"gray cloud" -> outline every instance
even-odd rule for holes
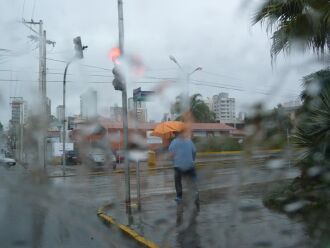
[[[225,5],[217,0],[201,1],[194,0],[177,1],[173,0],[165,1],[139,0],[141,1],[124,1],[125,31],[125,48],[128,53],[137,54],[141,57],[147,68],[146,76],[165,77],[175,77],[179,74],[174,64],[168,59],[168,55],[173,54],[188,71],[198,66],[202,66],[204,71],[195,73],[191,79],[217,83],[219,88],[197,85],[190,85],[191,93],[200,93],[206,97],[224,91],[237,98],[237,103],[240,108],[252,104],[258,100],[266,100],[269,107],[285,100],[300,92],[300,77],[324,66],[316,62],[302,64],[302,62],[311,58],[311,54],[288,56],[280,55],[275,66],[271,67],[269,52],[270,43],[265,31],[258,25],[251,27],[251,17],[256,7],[256,1],[251,4],[241,1],[227,1]],[[38,51],[35,44],[26,37],[32,33],[19,22],[23,18],[43,19],[48,38],[57,42],[55,48],[48,47],[48,58],[66,61],[73,55],[72,41],[73,37],[80,35],[84,44],[88,45],[84,60],[69,67],[68,84],[68,114],[79,113],[79,95],[91,87],[97,90],[100,98],[100,111],[105,113],[108,107],[116,103],[121,104],[120,92],[114,91],[111,84],[97,84],[91,82],[111,82],[111,74],[112,62],[106,57],[110,48],[116,46],[118,38],[117,9],[116,1],[81,1],[77,0],[37,1],[33,11],[33,1],[25,1],[8,1],[0,3],[0,20],[3,24],[0,28],[1,37],[0,48],[12,49],[12,54],[4,62],[0,62],[0,69],[9,69],[13,72],[0,71],[0,78],[23,80],[23,82],[0,82],[1,97],[0,120],[6,122],[10,119],[9,104],[9,96],[22,96],[29,101],[36,97],[38,74]],[[48,83],[48,95],[51,99],[53,112],[62,101],[62,80],[65,63],[47,60],[48,81],[60,81]],[[170,89],[153,103],[148,103],[149,106],[163,106],[157,110],[151,109],[149,116],[153,119],[159,119],[164,111],[168,111],[169,102],[180,90]],[[138,85],[133,83],[129,85],[130,95],[133,88],[139,86],[147,90],[152,88],[150,84]],[[268,97],[257,92],[268,92],[271,88],[275,89],[274,96]],[[242,90],[220,89],[225,84],[230,84],[232,88],[238,88]],[[90,65],[110,69],[106,70],[83,66]],[[213,75],[204,72],[211,72],[220,75]],[[159,70],[169,68],[173,70]]]

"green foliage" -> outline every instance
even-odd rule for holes
[[[293,123],[289,116],[289,115],[281,105],[279,105],[271,111],[267,111],[263,109],[261,105],[256,106],[255,113],[253,116],[246,118],[246,130],[248,130],[248,136],[246,137],[246,141],[247,148],[251,149],[253,147],[263,149],[280,149],[288,145],[288,134],[290,134],[293,127]]]
[[[0,132],[4,131],[3,130],[3,125],[0,121]]]
[[[208,137],[194,137],[193,140],[196,146],[198,152],[209,152],[230,151],[237,151],[242,150],[242,144],[240,144],[238,139],[233,138],[229,137],[215,136],[210,136]]]
[[[215,113],[211,111],[207,105],[201,98],[201,94],[194,94],[190,99],[190,110],[194,119],[195,122],[200,123],[214,123],[215,121]],[[176,97],[176,101],[171,107],[171,112],[172,114],[176,114],[178,115],[177,120],[181,120],[182,119],[182,115],[183,110],[182,105],[183,107],[183,97],[184,96],[180,95]]]
[[[330,92],[330,70],[323,70],[309,75],[304,78],[304,83],[305,89],[302,95],[304,101],[298,117],[297,125],[293,140],[297,147],[303,149],[304,153],[304,161],[300,162],[304,175],[306,170],[316,164],[330,168]]]
[[[263,22],[267,22],[267,31],[272,32],[272,41],[271,54],[276,56],[280,52],[284,50],[289,50],[293,44],[301,45],[303,49],[311,48],[318,53],[324,53],[330,40],[329,39],[328,31],[330,27],[330,3],[326,0],[267,0],[258,10],[253,19],[253,23]]]

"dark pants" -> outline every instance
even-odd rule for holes
[[[197,192],[197,177],[196,173],[195,168],[190,169],[186,171],[183,171],[176,167],[174,167],[175,172],[174,174],[175,186],[177,198],[178,197],[182,198],[182,178],[183,176],[187,176],[191,181],[193,185],[195,191]]]

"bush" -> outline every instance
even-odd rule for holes
[[[242,150],[242,144],[239,143],[239,139],[228,137],[216,136],[213,136],[209,137],[194,137],[193,140],[196,146],[198,152],[212,152],[229,151],[233,151]]]

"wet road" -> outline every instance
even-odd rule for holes
[[[186,247],[186,232],[199,239],[192,242],[208,248],[212,243],[216,247],[237,247],[242,244],[246,247],[288,247],[306,241],[302,237],[303,229],[302,225],[290,220],[283,215],[272,213],[261,205],[261,197],[270,182],[291,178],[297,175],[297,171],[281,161],[276,161],[285,165],[277,167],[258,159],[243,163],[239,158],[229,161],[205,163],[198,168],[199,186],[201,193],[201,211],[197,214],[191,214],[190,210],[177,208],[174,201],[173,171],[169,169],[149,171],[146,165],[141,166],[141,175],[142,207],[144,215],[136,223],[146,234],[150,234],[158,244],[166,243],[171,246]],[[110,169],[104,169],[104,174],[96,175],[88,175],[89,171],[84,165],[74,167],[71,171],[78,176],[70,177],[60,177],[48,178],[43,172],[27,171],[19,166],[10,169],[0,168],[0,211],[1,225],[0,240],[4,247],[135,247],[135,243],[116,230],[103,225],[96,215],[96,210],[101,206],[113,203],[112,215],[125,222],[125,218],[121,219],[125,194],[123,173],[115,173]],[[135,173],[131,173],[132,200],[136,200],[136,186]],[[181,214],[186,222],[185,227],[169,233],[169,228],[173,229],[173,225],[177,227]],[[256,233],[264,231],[262,238],[256,238]],[[160,213],[159,208],[166,206],[164,211]],[[152,218],[153,213],[158,219]],[[159,222],[159,219],[168,220]]]

